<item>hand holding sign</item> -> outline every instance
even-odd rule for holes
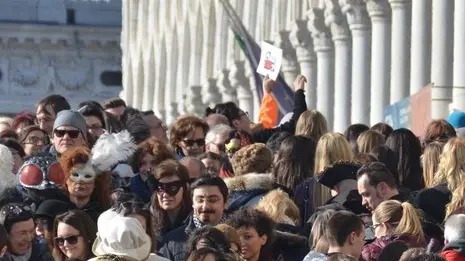
[[[259,64],[257,70],[257,72],[264,76],[269,76],[275,82],[277,78],[282,64],[282,59],[283,53],[282,49],[276,47],[272,45],[262,41],[261,50],[261,56]]]

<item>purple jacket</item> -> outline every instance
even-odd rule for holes
[[[364,246],[360,260],[367,261],[378,261],[380,255],[383,249],[390,243],[397,241],[401,241],[406,243],[410,248],[421,247],[425,247],[425,243],[421,242],[418,242],[418,238],[413,236],[407,235],[391,235],[389,236],[385,236],[378,238],[373,242]]]

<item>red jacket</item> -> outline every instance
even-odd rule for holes
[[[447,260],[445,261],[465,261],[465,256],[461,253],[451,249],[450,249],[442,252],[441,255],[442,256]]]
[[[441,254],[446,260],[447,261],[465,261],[465,240],[456,240],[458,241],[453,241],[448,243],[444,248],[442,253]]]

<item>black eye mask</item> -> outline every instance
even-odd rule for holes
[[[170,196],[174,196],[178,193],[181,188],[185,186],[186,183],[182,181],[176,181],[167,183],[157,182],[157,184],[155,187],[155,191],[158,193],[162,193],[164,192],[166,193]]]

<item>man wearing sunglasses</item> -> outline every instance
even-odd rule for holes
[[[86,121],[82,114],[76,111],[72,110],[65,110],[59,112],[53,126],[53,132],[51,153],[56,152],[57,158],[65,152],[79,146],[86,146],[86,138],[87,128]]]

